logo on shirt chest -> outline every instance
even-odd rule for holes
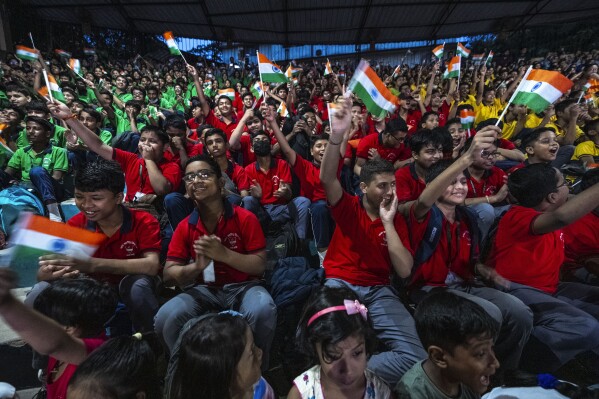
[[[386,232],[384,231],[382,231],[378,234],[379,240],[380,245],[387,247],[388,245],[386,237]]]
[[[239,246],[241,241],[241,237],[236,233],[228,233],[224,240],[225,246],[232,250],[237,249],[238,249]]]
[[[136,243],[133,241],[125,241],[120,247],[121,250],[125,252],[125,257],[130,257],[135,256],[138,251],[138,247]]]

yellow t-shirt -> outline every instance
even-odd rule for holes
[[[514,120],[510,122],[505,122],[504,120],[501,138],[509,141],[514,134],[515,129],[518,122],[516,118]]]
[[[561,127],[555,122],[551,122],[546,125],[546,126],[555,129],[556,133],[556,137],[563,136],[565,135],[565,129]],[[580,127],[576,125],[576,138],[574,139],[578,140],[584,133]]]
[[[469,93],[468,98],[459,102],[458,105],[459,106],[465,104],[471,105],[472,107],[476,109],[476,98],[474,95],[470,94]]]
[[[571,160],[580,160],[581,156],[589,155],[595,157],[599,157],[599,149],[593,141],[586,141],[579,144],[575,147],[575,150]]]
[[[481,102],[481,104],[474,106],[476,115],[474,124],[475,126],[482,121],[492,118],[498,118],[501,113],[503,109],[503,105],[501,104],[501,100],[496,98],[493,103],[493,104],[488,106]]]

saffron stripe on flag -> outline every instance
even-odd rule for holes
[[[540,81],[548,83],[562,93],[564,93],[571,88],[572,82],[558,72],[552,71],[541,70],[537,70],[533,69],[528,76],[527,79],[528,80]]]
[[[50,231],[52,235],[65,239],[82,242],[91,245],[100,243],[105,239],[101,234],[83,229],[76,228],[65,224],[53,222],[46,218],[38,216],[34,216],[28,222],[25,228],[48,234]]]

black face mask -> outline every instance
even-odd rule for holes
[[[270,154],[271,148],[270,143],[266,141],[258,141],[253,143],[253,145],[254,153],[258,156],[266,156]]]

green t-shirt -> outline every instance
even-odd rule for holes
[[[117,114],[116,117],[117,120],[116,135],[118,135],[126,131],[131,130],[131,125],[127,116],[121,116]],[[139,115],[136,120],[138,131],[141,131],[142,128],[149,124],[149,122],[145,116]]]
[[[38,154],[30,147],[20,148],[14,153],[8,164],[9,167],[20,172],[22,181],[30,181],[29,173],[32,167],[40,166],[47,170],[50,175],[52,175],[54,171],[60,171],[67,172],[69,165],[68,166],[67,150],[50,144],[45,150]]]
[[[87,88],[86,93],[85,95],[79,95],[79,99],[82,101],[86,102],[87,104],[96,103],[97,103],[97,99],[95,94],[93,90],[89,88]]]
[[[430,379],[424,370],[423,365],[426,359],[415,364],[411,369],[407,371],[395,387],[395,391],[397,399],[428,399],[432,398],[443,399],[480,399],[480,395],[476,394],[464,384],[461,384],[460,395],[456,397],[451,397],[446,395],[436,387],[434,383]]]

